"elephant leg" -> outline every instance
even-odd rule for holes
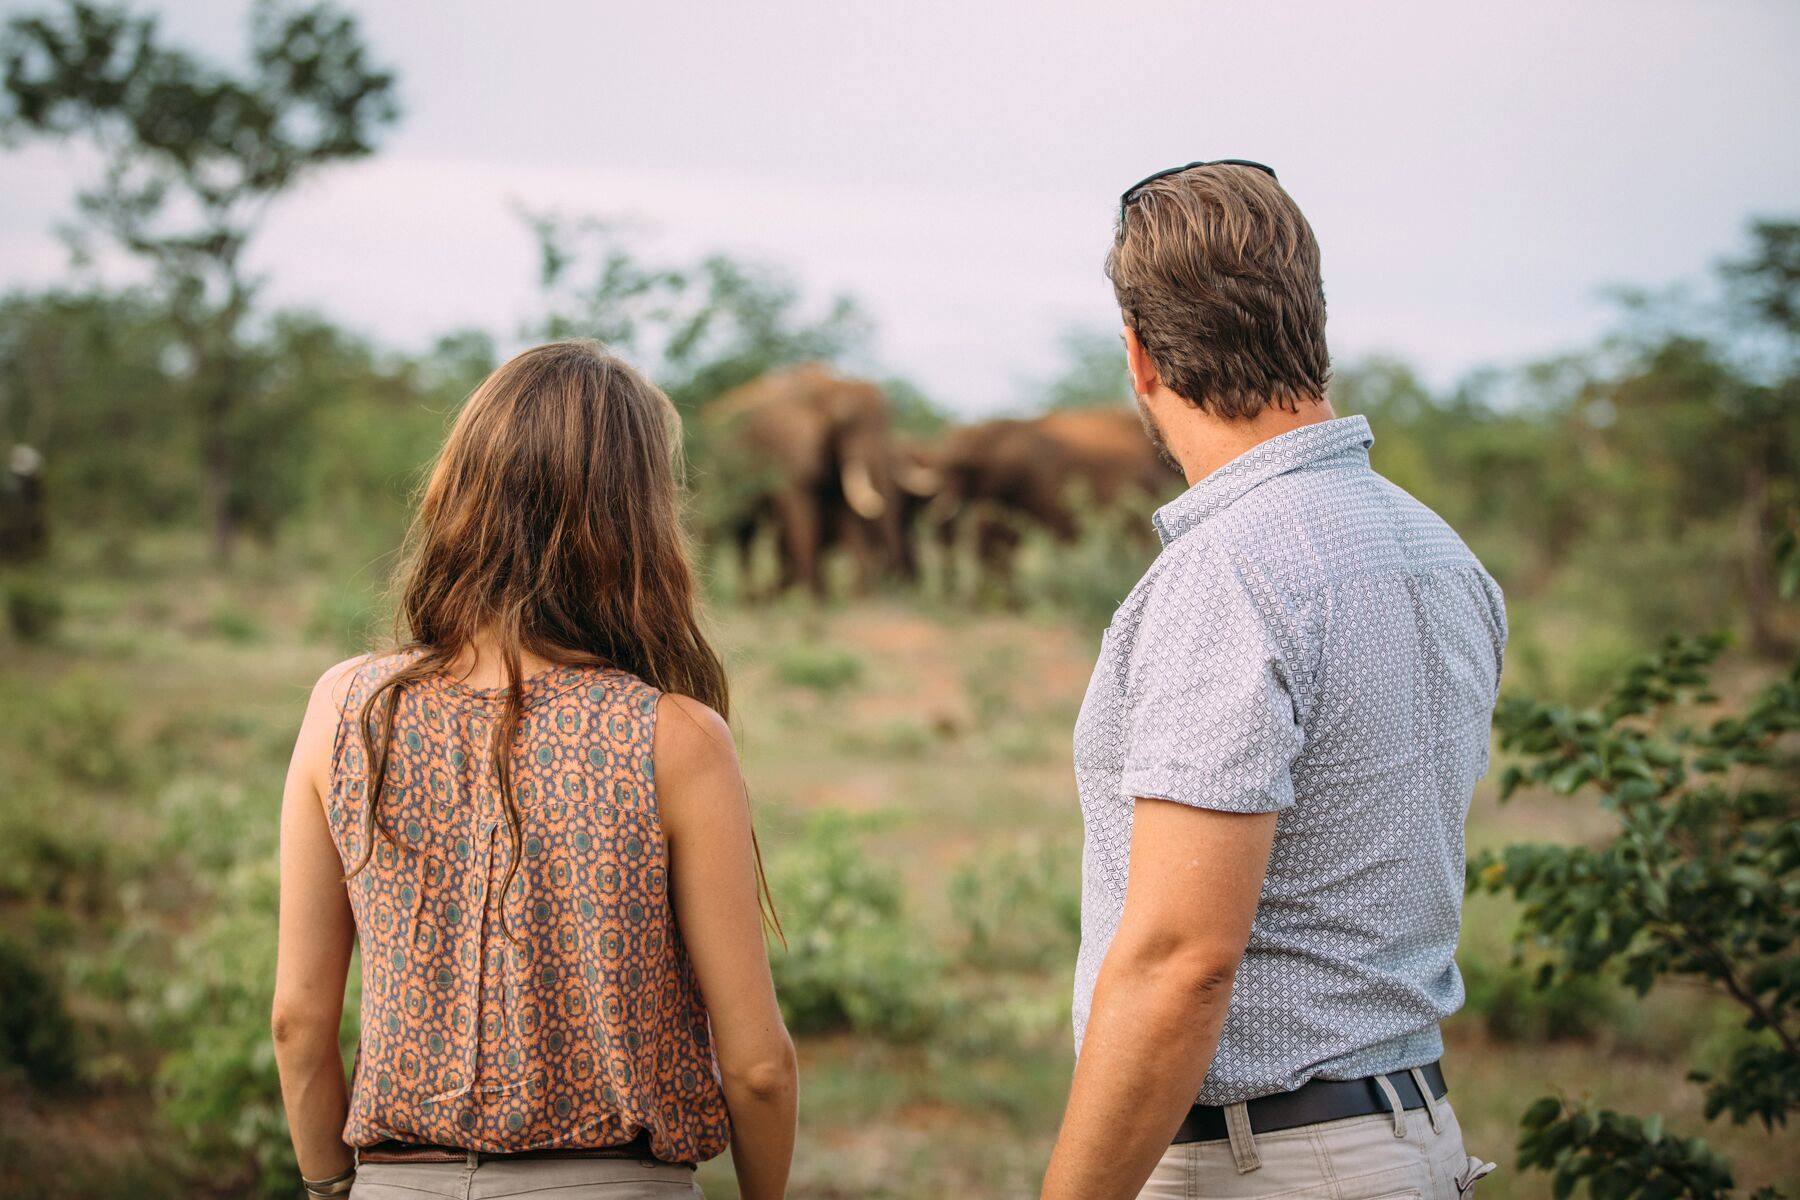
[[[957,597],[960,574],[958,559],[960,521],[954,515],[941,520],[934,528],[935,539],[939,550],[941,588],[944,599],[953,600]]]
[[[855,588],[858,596],[866,596],[873,591],[877,574],[877,547],[865,522],[848,514],[844,514],[840,539],[847,548],[855,565]]]
[[[805,585],[815,598],[823,600],[825,594],[824,581],[820,560],[822,525],[818,505],[812,496],[788,491],[777,498],[776,506],[778,525],[780,531],[781,591],[796,585]]]
[[[916,552],[914,523],[903,509],[903,502],[894,505],[888,519],[884,521],[882,530],[887,547],[887,561],[884,565],[885,571],[907,584],[917,583],[919,568]]]
[[[761,593],[754,575],[754,548],[761,521],[749,520],[740,524],[733,530],[732,539],[737,554],[740,590],[746,598],[753,601],[765,598]]]
[[[977,557],[986,579],[996,583],[1008,604],[1016,601],[1015,554],[1021,539],[1018,531],[1011,522],[1001,516],[983,517],[977,529]]]

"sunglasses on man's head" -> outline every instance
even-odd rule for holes
[[[1274,169],[1268,165],[1251,160],[1237,159],[1221,159],[1196,161],[1159,171],[1150,175],[1134,184],[1121,195],[1118,220],[1119,230],[1122,236],[1129,206],[1136,200],[1143,189],[1156,181],[1196,168],[1216,165],[1239,166],[1261,171],[1273,179],[1278,178]]]

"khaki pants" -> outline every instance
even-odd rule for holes
[[[493,1200],[500,1197],[554,1196],[558,1200],[670,1200],[701,1197],[693,1168],[635,1159],[573,1159],[485,1160],[473,1166],[457,1163],[369,1163],[360,1165],[350,1200],[425,1200],[433,1196],[457,1200]]]
[[[1447,1099],[1436,1099],[1432,1108],[1359,1117],[1261,1134],[1250,1133],[1240,1105],[1226,1110],[1230,1139],[1175,1145],[1166,1153],[1139,1195],[1140,1200],[1235,1200],[1279,1196],[1292,1200],[1327,1196],[1341,1200],[1470,1200],[1476,1181],[1495,1167],[1466,1153],[1460,1127]]]

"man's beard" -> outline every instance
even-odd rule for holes
[[[1133,395],[1139,417],[1146,436],[1162,461],[1171,469],[1179,473],[1183,472],[1182,466],[1170,449],[1163,433],[1151,414],[1144,397]]]

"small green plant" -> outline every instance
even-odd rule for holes
[[[21,578],[9,582],[5,589],[5,604],[8,626],[19,641],[30,644],[44,644],[54,640],[65,614],[65,608],[59,593],[47,583],[39,579]]]
[[[775,865],[771,884],[788,936],[788,947],[772,954],[775,981],[787,1021],[795,1034],[853,1031],[898,1040],[917,1038],[929,1031],[938,1018],[940,963],[924,944],[920,931],[908,921],[897,876],[867,859],[847,819],[829,813],[813,821]]]
[[[1800,765],[1791,736],[1800,729],[1800,665],[1736,710],[1702,723],[1678,715],[1688,703],[1717,704],[1707,680],[1724,638],[1670,638],[1659,653],[1630,667],[1600,707],[1582,711],[1515,697],[1503,703],[1495,719],[1502,747],[1521,756],[1502,776],[1502,798],[1532,784],[1565,796],[1592,793],[1617,822],[1611,839],[1590,845],[1516,845],[1472,862],[1471,885],[1509,894],[1522,904],[1520,935],[1550,955],[1540,975],[1547,983],[1611,970],[1640,996],[1667,979],[1701,985],[1740,1008],[1744,1035],[1721,1070],[1693,1073],[1705,1087],[1705,1115],[1776,1129],[1800,1103]],[[1721,1198],[1734,1188],[1732,1167],[1699,1138],[1667,1136],[1658,1117],[1642,1118],[1551,1095],[1535,1103],[1524,1116],[1520,1165],[1551,1172],[1559,1198],[1584,1185],[1595,1200]]]
[[[231,1195],[291,1196],[296,1171],[269,1033],[274,973],[277,876],[273,860],[261,856],[234,869],[222,879],[208,918],[179,945],[175,972],[158,997],[154,1027],[171,1051],[163,1059],[157,1075],[165,1121],[181,1134],[197,1161],[216,1164],[227,1173],[213,1182]],[[355,1045],[358,994],[352,986],[339,1039],[347,1050]]]
[[[127,728],[126,710],[117,693],[98,678],[77,675],[43,690],[36,705],[20,711],[14,736],[23,744],[35,746],[44,763],[66,782],[89,787],[116,788],[131,784],[139,776],[143,764],[138,755],[138,743]]]
[[[776,660],[776,675],[785,684],[809,689],[824,694],[835,693],[859,680],[863,670],[862,660],[851,652],[831,645],[801,642],[785,649]]]
[[[973,965],[1002,970],[1034,970],[1071,962],[1080,937],[1079,859],[1071,844],[1031,839],[1014,849],[965,864],[952,879],[949,895],[953,914],[966,939],[962,956]]]
[[[75,1052],[76,1033],[57,981],[27,948],[11,938],[0,934],[0,1068],[16,1069],[32,1087],[45,1091],[66,1086],[74,1080],[77,1067]]]
[[[210,618],[211,631],[220,638],[237,645],[251,644],[263,638],[263,628],[252,614],[233,605],[225,604],[215,609]]]
[[[1149,505],[1139,496],[1106,509],[1078,495],[1071,498],[1072,510],[1082,515],[1073,543],[1056,544],[1040,533],[1030,534],[1021,559],[1021,592],[1056,613],[1070,615],[1091,630],[1103,628],[1155,558],[1156,547],[1149,521]]]
[[[109,844],[51,814],[48,803],[28,803],[25,797],[14,796],[0,818],[0,899],[90,915],[101,907],[112,885]]]
[[[892,759],[911,759],[921,757],[934,745],[937,736],[931,728],[916,719],[898,718],[871,730],[850,730],[843,735],[842,743],[847,750],[860,755],[870,755]]]

